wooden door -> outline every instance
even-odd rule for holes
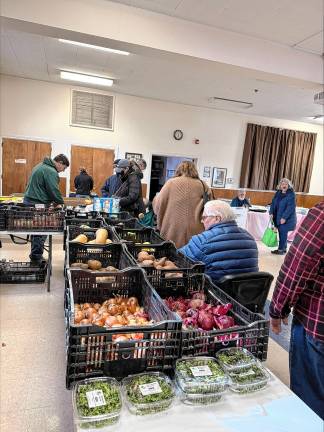
[[[87,170],[88,174],[92,176],[94,181],[94,192],[101,196],[100,190],[107,178],[113,174],[114,151],[106,149],[72,145],[71,148],[71,160],[70,183],[70,190],[75,191],[74,180],[79,173],[80,167],[84,167]]]
[[[2,142],[2,195],[10,195],[13,193],[24,193],[29,177],[34,166],[41,162],[46,156],[51,157],[51,143],[45,142],[26,140],[21,140],[8,138],[4,138]]]

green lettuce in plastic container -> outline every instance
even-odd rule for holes
[[[133,414],[140,415],[154,414],[170,408],[175,398],[175,391],[171,380],[165,374],[158,372],[152,372],[150,373],[144,373],[136,375],[132,375],[123,379],[122,384],[123,393],[128,407]]]
[[[122,405],[120,387],[119,383],[113,378],[104,377],[102,378],[91,378],[76,383],[73,389],[73,408],[74,422],[79,430],[101,430],[103,431],[118,422]]]

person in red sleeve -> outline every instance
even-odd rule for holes
[[[278,276],[270,307],[270,319],[272,331],[278,335],[281,331],[281,323],[287,324],[289,312],[293,309],[293,318],[291,334],[289,359],[290,363],[290,385],[293,392],[299,397],[315,412],[324,420],[324,200],[311,209],[301,225],[287,254]]]

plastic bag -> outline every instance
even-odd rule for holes
[[[278,245],[278,243],[277,232],[274,227],[272,227],[268,226],[265,231],[261,240],[266,246],[271,247],[277,247]]]

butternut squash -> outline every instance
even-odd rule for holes
[[[106,241],[108,237],[108,232],[107,230],[103,228],[99,228],[96,232],[96,243],[99,244],[106,244]]]
[[[87,243],[88,241],[88,239],[86,235],[82,234],[79,235],[71,241],[74,242],[83,243]]]

